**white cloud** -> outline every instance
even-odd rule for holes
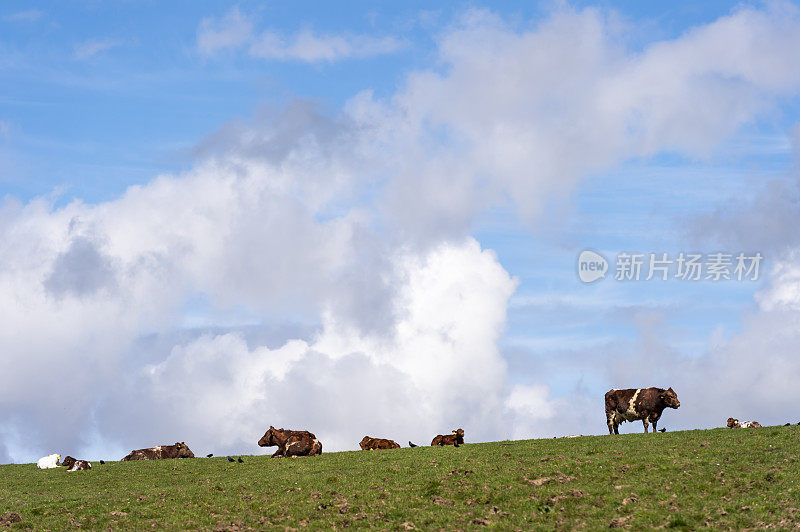
[[[9,14],[4,16],[3,19],[7,21],[14,21],[33,22],[40,19],[44,15],[43,11],[35,9],[29,9]]]
[[[77,60],[85,60],[90,59],[104,52],[121,45],[123,43],[119,40],[113,39],[90,39],[74,46],[73,54],[73,58]]]
[[[495,345],[504,327],[506,303],[516,284],[498,263],[493,253],[482,250],[473,239],[457,245],[444,244],[424,257],[404,256],[396,257],[400,276],[405,279],[394,302],[398,307],[397,320],[387,332],[366,335],[357,327],[326,314],[321,332],[311,340],[291,340],[273,350],[263,346],[250,347],[240,335],[230,333],[199,338],[185,345],[176,346],[165,360],[142,370],[132,381],[131,394],[146,400],[122,396],[131,416],[145,418],[159,405],[163,405],[158,426],[141,428],[154,439],[166,426],[207,450],[251,449],[268,425],[310,426],[329,449],[354,449],[365,433],[386,434],[400,441],[424,439],[460,423],[472,438],[489,437],[494,430],[485,423],[501,411],[505,367]],[[113,400],[108,407],[117,411],[121,405]]]
[[[403,48],[406,44],[401,40],[391,36],[377,38],[364,35],[342,34],[320,34],[308,29],[301,30],[291,35],[287,35],[275,31],[267,30],[255,35],[252,20],[246,16],[236,6],[220,19],[206,18],[201,21],[197,31],[197,49],[202,56],[212,56],[222,50],[233,50],[245,48],[252,57],[278,61],[331,62],[348,59],[363,58],[393,53]]]
[[[692,156],[704,156],[738,129],[800,89],[800,75],[791,66],[800,44],[800,15],[797,7],[772,3],[766,10],[743,9],[673,40],[654,43],[639,52],[630,52],[599,10],[560,10],[533,29],[517,31],[489,12],[471,11],[459,26],[442,37],[439,50],[444,73],[425,71],[410,74],[405,88],[389,102],[375,102],[367,95],[351,103],[353,114],[386,124],[384,141],[397,149],[386,154],[405,177],[392,182],[388,208],[404,219],[402,224],[420,233],[449,223],[460,229],[469,225],[475,212],[509,198],[525,219],[535,220],[545,206],[567,193],[582,176],[609,168],[629,158],[650,156],[666,149]],[[446,204],[439,201],[444,190],[449,192]]]
[[[310,30],[303,30],[288,38],[283,37],[278,33],[266,31],[259,35],[249,50],[252,56],[272,60],[295,60],[309,62],[331,62],[345,59],[369,57],[393,53],[404,47],[403,42],[393,37],[374,38],[360,35],[319,35]]]
[[[251,40],[253,36],[253,27],[252,20],[243,14],[238,7],[233,7],[222,19],[204,18],[199,25],[197,32],[197,43],[198,51],[203,55],[210,56],[222,50],[238,48]]]

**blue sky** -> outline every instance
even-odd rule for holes
[[[0,462],[34,458],[18,442],[37,432],[50,447],[64,442],[97,455],[128,449],[131,432],[104,417],[127,399],[123,383],[144,389],[148,405],[196,403],[198,390],[168,378],[191,373],[225,405],[250,412],[263,407],[287,424],[316,421],[336,448],[346,448],[353,433],[384,428],[379,409],[347,415],[282,411],[275,391],[305,386],[322,397],[343,399],[351,374],[378,384],[387,378],[386,399],[411,432],[414,418],[424,415],[398,397],[413,389],[435,404],[437,389],[462,383],[467,393],[489,398],[485,404],[425,409],[431,424],[469,424],[478,439],[605,431],[599,399],[609,387],[681,385],[695,405],[668,423],[676,429],[715,425],[727,399],[719,393],[706,411],[698,405],[710,397],[690,375],[725,367],[734,382],[752,373],[754,337],[794,316],[795,206],[800,83],[789,69],[797,52],[797,3],[650,2],[349,2],[342,6],[327,2],[9,2],[0,8],[0,211],[6,258],[0,265],[8,311],[28,333],[64,322],[36,343],[11,334],[0,339],[10,362],[95,364],[98,375],[84,380],[72,421],[93,437],[70,436],[68,427],[43,428],[75,390],[64,388],[26,415],[20,394],[0,395],[14,413],[0,419]],[[614,281],[581,284],[576,274],[577,255],[588,248],[613,260],[618,252],[763,252],[762,276],[757,282]],[[166,442],[177,425],[205,446],[214,434],[166,413],[145,428],[145,414],[134,408],[131,426]],[[231,390],[246,389],[233,367],[272,367],[252,389],[260,404]],[[247,434],[268,421],[247,419],[222,446],[246,451]],[[776,423],[783,411],[779,400],[765,396],[754,413]],[[33,388],[53,385],[32,364],[18,379]],[[299,371],[313,359],[338,379]],[[558,411],[584,408],[597,410],[563,421]],[[792,352],[796,340],[790,337],[776,352]],[[46,355],[48,346],[65,346],[63,352]]]

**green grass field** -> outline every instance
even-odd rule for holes
[[[705,526],[741,529],[771,525],[786,529],[800,524],[800,426],[753,429],[691,431],[649,435],[640,434],[486,443],[453,447],[331,453],[312,458],[272,459],[266,456],[244,456],[245,464],[230,463],[224,458],[94,463],[92,471],[67,473],[63,468],[39,471],[33,464],[0,466],[0,517],[14,511],[23,518],[11,528],[60,529],[79,525],[84,528],[175,529],[197,528],[227,530],[255,529],[374,527],[383,529],[440,528],[560,529],[621,527],[694,529]]]

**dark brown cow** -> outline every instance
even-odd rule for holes
[[[194,454],[184,442],[178,442],[172,445],[163,445],[145,449],[135,450],[121,460],[123,461],[144,460],[170,459],[179,458],[194,458]]]
[[[272,425],[257,444],[262,447],[278,446],[278,450],[271,457],[279,457],[283,456],[287,457],[321,455],[322,451],[322,444],[319,442],[314,434],[307,431],[299,431],[284,429],[275,429]]]
[[[444,435],[438,435],[432,440],[431,446],[436,446],[453,445],[457,447],[462,444],[464,444],[464,430],[460,428],[459,429],[453,430],[452,434]]]
[[[370,450],[391,449],[400,448],[400,445],[394,441],[389,439],[377,438],[372,438],[366,435],[359,444],[362,450]]]
[[[657,432],[656,427],[664,409],[668,407],[676,409],[681,405],[677,396],[671,387],[667,390],[653,387],[642,389],[613,389],[605,394],[605,409],[609,434],[619,434],[618,429],[619,424],[625,421],[643,420],[644,432],[648,433],[648,422],[653,423],[653,433]]]
[[[68,455],[61,463],[61,465],[67,468],[71,468],[77,460],[75,458]]]

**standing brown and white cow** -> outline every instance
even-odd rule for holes
[[[275,429],[272,425],[259,441],[258,445],[263,447],[278,446],[278,450],[271,457],[279,457],[284,456],[288,457],[318,455],[322,454],[322,444],[319,442],[314,434],[307,431],[297,431],[285,429]]]
[[[656,425],[666,407],[676,409],[681,405],[676,394],[671,387],[667,390],[653,387],[643,389],[613,389],[605,394],[605,409],[609,434],[619,434],[618,429],[619,424],[625,421],[643,420],[644,432],[648,433],[648,423],[652,421],[654,434],[656,430]]]
[[[163,445],[145,449],[135,450],[121,460],[123,461],[144,460],[166,459],[181,458],[195,458],[192,452],[184,442],[179,442],[172,445]]]

